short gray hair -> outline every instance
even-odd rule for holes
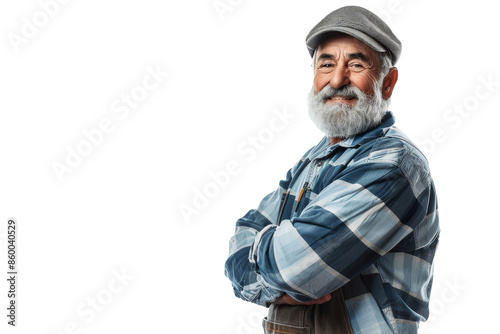
[[[380,52],[379,55],[380,73],[380,77],[386,78],[385,77],[389,72],[389,70],[393,67],[392,60],[392,59],[389,53],[385,52]]]

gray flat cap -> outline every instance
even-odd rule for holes
[[[311,57],[325,35],[331,32],[341,32],[349,35],[359,40],[376,51],[381,52],[387,52],[391,55],[393,66],[400,57],[402,45],[400,41],[393,33],[387,24],[379,17],[370,11],[362,7],[356,6],[347,6],[338,9],[330,13],[313,28],[306,37],[306,44]]]

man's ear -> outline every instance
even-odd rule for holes
[[[396,84],[398,77],[398,71],[396,67],[391,67],[393,68],[390,68],[389,72],[386,76],[383,81],[382,95],[385,100],[388,100],[392,95],[393,90]]]

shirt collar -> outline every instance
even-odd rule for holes
[[[337,148],[339,147],[350,148],[356,148],[372,140],[383,136],[388,130],[388,128],[395,124],[395,119],[392,112],[388,111],[384,116],[381,122],[381,124],[362,133],[349,137],[338,143],[330,146],[330,138],[326,136],[309,152],[307,156],[309,160],[321,159],[327,156]]]

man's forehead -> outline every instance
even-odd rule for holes
[[[376,54],[377,52],[367,45],[355,38],[349,35],[341,33],[335,33],[327,36],[319,43],[318,48],[318,52],[324,52],[330,50],[345,50],[352,53],[356,53],[358,52],[366,54]]]
[[[335,34],[326,38],[319,44],[316,57],[317,60],[322,59],[335,59],[342,56],[349,58],[354,58],[369,61],[373,58],[377,57],[378,53],[367,45],[353,37],[345,34]]]

